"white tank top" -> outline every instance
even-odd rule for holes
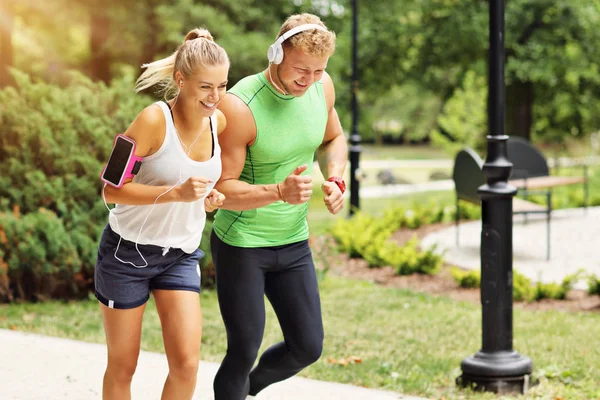
[[[210,178],[213,182],[208,184],[206,194],[201,198],[193,202],[173,202],[151,205],[125,205],[117,204],[111,211],[109,218],[110,227],[124,239],[142,244],[149,244],[169,248],[179,248],[188,253],[194,252],[199,246],[206,219],[204,200],[219,179],[222,171],[220,147],[218,143],[217,119],[214,113],[210,118],[210,122],[214,151],[213,155],[208,161],[202,162],[195,161],[189,158],[179,140],[168,105],[163,102],[157,102],[164,114],[166,121],[166,132],[164,141],[156,153],[144,158],[138,174],[133,178],[133,182],[148,185],[170,187],[184,182],[192,176],[201,176]]]

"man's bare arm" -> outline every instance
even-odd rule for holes
[[[253,185],[239,180],[246,158],[247,147],[254,142],[256,135],[256,128],[253,116],[247,105],[235,95],[227,94],[218,107],[227,119],[227,125],[225,129],[219,136],[219,142],[221,147],[222,169],[222,175],[216,186],[217,190],[224,194],[226,198],[222,208],[232,210],[246,210],[258,208],[265,206],[281,199],[276,184],[262,185]]]

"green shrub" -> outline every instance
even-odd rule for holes
[[[536,300],[547,299],[551,299],[562,300],[566,299],[568,292],[572,289],[574,284],[582,277],[585,271],[578,271],[577,273],[566,276],[560,284],[554,283],[543,283],[539,282],[536,284],[534,298]]]
[[[88,270],[82,270],[82,260],[62,221],[53,213],[43,208],[21,216],[17,211],[0,213],[0,267],[0,275],[4,275],[0,282],[0,301],[25,300],[44,300],[54,297],[86,297],[93,274]]]
[[[530,279],[523,275],[513,270],[513,299],[516,301],[532,301],[535,296],[535,292],[534,288]]]
[[[413,239],[400,246],[390,240],[391,235],[399,229],[416,229],[422,226],[436,223],[452,221],[456,213],[454,207],[433,204],[427,205],[415,204],[412,208],[393,207],[384,211],[382,216],[377,217],[358,212],[350,220],[338,219],[331,231],[341,251],[347,253],[351,257],[364,258],[370,267],[392,266],[401,275],[416,273],[434,274],[438,272],[443,262],[441,256],[435,253],[434,248],[421,251],[418,247],[418,239]],[[460,210],[464,214],[463,218],[479,217],[480,212],[478,207],[470,204],[461,204]]]
[[[570,275],[564,278],[561,284],[553,283],[544,283],[538,282],[533,286],[531,280],[523,275],[513,270],[513,299],[516,301],[538,301],[542,299],[554,299],[561,300],[565,299],[568,293],[572,288],[574,283],[579,279],[581,273]],[[468,288],[476,288],[481,286],[481,276],[480,271],[472,270],[466,271],[454,267],[451,271],[452,276],[457,282],[459,287]]]
[[[481,284],[481,275],[479,271],[475,270],[470,270],[466,271],[456,267],[451,269],[451,274],[455,280],[461,288],[479,288]]]
[[[80,74],[72,73],[64,87],[32,80],[24,74],[15,72],[16,87],[0,89],[0,145],[0,208],[2,229],[9,229],[20,235],[6,243],[0,242],[2,258],[14,272],[3,276],[9,280],[9,292],[2,298],[10,300],[41,299],[55,297],[77,297],[93,288],[92,276],[97,252],[98,239],[107,220],[108,212],[100,195],[101,184],[99,174],[110,153],[115,134],[124,131],[139,112],[153,100],[146,97],[134,95],[132,79],[116,80],[109,86],[91,81]],[[32,287],[31,291],[18,289],[28,281],[19,280],[24,274],[37,275],[30,282],[41,282],[42,276],[48,274],[59,281],[45,286]],[[53,290],[52,285],[71,288],[68,290]],[[12,211],[18,207],[20,217],[16,219]],[[40,222],[41,226],[33,229],[33,221]],[[76,269],[81,275],[73,274]]]
[[[401,247],[396,245],[394,251],[389,258],[389,264],[393,266],[397,274],[402,275],[409,275],[415,273],[434,275],[438,273],[443,261],[442,256],[435,253],[435,248],[431,248],[423,251],[418,250],[418,240],[414,238],[407,242]]]
[[[414,238],[401,246],[390,240],[391,235],[402,227],[411,227],[434,218],[440,218],[443,212],[430,213],[422,212],[417,213],[407,212],[399,207],[384,211],[383,217],[378,218],[358,212],[349,220],[339,219],[332,229],[332,233],[339,247],[340,251],[348,253],[350,257],[359,257],[364,259],[370,267],[392,266],[398,274],[405,275],[415,273],[436,274],[442,263],[442,257],[436,254],[432,248],[421,252],[418,247],[418,240]]]
[[[593,275],[589,275],[588,278],[588,293],[591,295],[600,295],[600,280],[597,276]]]
[[[515,272],[514,275],[513,291],[515,300],[532,301],[536,301],[544,299],[552,299],[561,300],[565,299],[569,291],[571,290],[574,283],[579,278],[579,273],[567,276],[563,280],[560,284],[554,283],[547,283],[537,282],[534,286],[530,279],[519,273]]]
[[[553,283],[544,283],[538,282],[535,286],[534,300],[549,299],[564,299],[566,296],[566,292],[561,284]]]
[[[341,251],[348,253],[350,257],[357,258],[363,258],[368,261],[370,266],[374,267],[381,266],[380,260],[373,253],[376,248],[388,239],[391,234],[400,227],[396,217],[395,218],[391,212],[387,212],[383,218],[375,218],[364,213],[358,212],[350,219],[338,219],[334,225],[331,231],[338,244]]]
[[[463,201],[459,201],[459,214],[461,220],[474,220],[481,219],[481,207],[482,206]],[[453,221],[455,218],[456,210],[453,210],[452,215]]]

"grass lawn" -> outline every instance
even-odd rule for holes
[[[321,283],[322,298],[326,335],[324,354],[320,360],[300,374],[306,377],[385,389],[439,399],[497,399],[492,394],[476,394],[457,390],[453,381],[460,373],[460,361],[480,348],[480,309],[477,305],[395,289],[382,288],[370,283],[339,278],[329,274]],[[514,349],[533,359],[536,373],[542,375],[541,384],[532,389],[523,399],[594,399],[600,397],[597,383],[600,379],[600,348],[596,345],[600,332],[600,314],[572,314],[557,312],[535,312],[515,310],[514,327]],[[104,336],[99,309],[95,300],[67,303],[58,302],[0,306],[0,328],[14,329],[93,342],[104,342]],[[214,291],[205,291],[201,296],[204,318],[202,359],[219,362],[225,352],[225,336]],[[163,352],[158,316],[151,300],[145,316],[142,347],[146,350]],[[281,338],[274,314],[269,307],[263,348]],[[329,361],[343,359],[351,356],[361,357],[362,363],[341,366]]]
[[[383,145],[363,144],[360,156],[361,160],[397,160],[412,159],[416,160],[437,159],[450,159],[453,157],[442,149],[441,149],[430,146],[408,145]]]
[[[379,160],[377,161],[394,160],[449,160],[453,157],[442,150],[427,146],[404,146],[392,145],[386,146],[364,145],[360,155],[360,161]],[[429,182],[432,174],[441,173],[449,178],[452,172],[450,167],[435,166],[417,167],[405,167],[399,168],[392,166],[384,169],[389,169],[397,179],[397,183],[420,183]],[[360,183],[363,187],[368,186],[381,185],[376,175],[384,168],[376,167],[371,168],[365,163],[361,163],[361,169],[365,175]],[[319,185],[324,180],[318,167],[315,167],[312,174],[314,182]],[[349,182],[350,166],[349,161],[345,173],[345,179]]]

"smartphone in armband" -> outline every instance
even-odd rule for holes
[[[122,187],[126,179],[135,176],[140,169],[143,158],[135,156],[136,143],[133,139],[122,134],[118,134],[115,138],[113,148],[108,161],[101,174],[101,181],[116,188]]]

